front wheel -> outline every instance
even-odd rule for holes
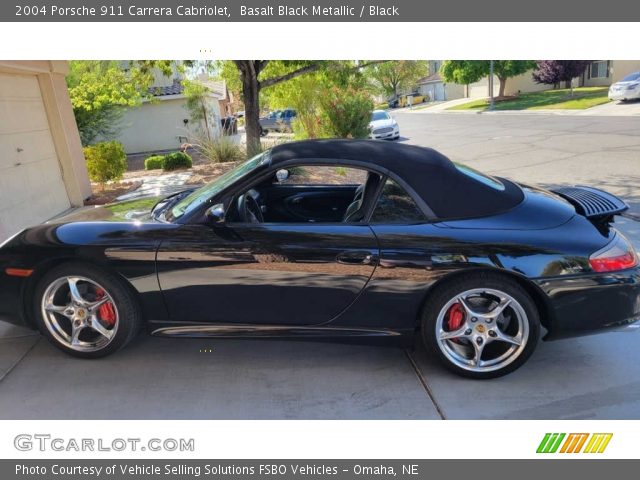
[[[82,264],[67,264],[55,268],[43,276],[36,289],[34,314],[39,330],[54,346],[74,356],[85,358],[96,358],[105,356],[121,348],[131,341],[140,328],[141,318],[135,297],[120,279],[95,267]]]
[[[425,305],[422,321],[422,334],[425,345],[447,368],[462,376],[480,379],[500,377],[515,370],[525,363],[535,349],[540,336],[539,314],[533,300],[520,285],[501,276],[487,273],[471,275],[454,280],[437,289]]]

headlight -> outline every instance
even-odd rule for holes
[[[632,84],[627,86],[627,90],[632,90],[636,88],[640,85],[640,83],[635,83],[637,84]]]

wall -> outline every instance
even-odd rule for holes
[[[194,126],[185,105],[186,100],[182,94],[155,100],[127,110],[120,123],[121,130],[115,139],[124,145],[126,153],[130,154],[163,150],[178,149],[183,141],[190,141],[191,132],[202,125]],[[212,99],[209,104],[214,117],[213,124],[219,125],[220,116],[219,107],[217,99]],[[188,125],[183,124],[185,119],[189,120]]]
[[[452,83],[433,82],[433,83],[420,84],[419,91],[422,95],[429,96],[430,101],[437,101],[452,100],[462,98],[465,96],[465,89],[463,85]]]
[[[631,73],[638,72],[640,71],[640,60],[613,60],[610,69],[611,84],[619,81],[626,76]]]

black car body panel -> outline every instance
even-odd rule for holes
[[[265,189],[265,194],[281,202],[272,223],[210,222],[204,212],[217,203],[229,209],[238,191],[250,185],[250,179],[242,178],[172,224],[163,220],[163,209],[169,208],[175,199],[145,199],[82,211],[52,223],[26,229],[0,247],[0,317],[10,322],[32,326],[33,290],[38,278],[54,265],[70,261],[91,263],[116,274],[135,290],[150,331],[163,335],[186,336],[287,336],[374,341],[410,341],[419,326],[421,308],[432,289],[444,280],[472,271],[498,271],[522,285],[536,302],[549,339],[588,333],[629,323],[640,317],[640,271],[638,267],[610,273],[593,273],[588,257],[612,241],[616,230],[594,224],[563,198],[544,190],[511,184],[518,192],[505,192],[506,207],[498,205],[499,194],[490,191],[483,204],[491,213],[479,216],[477,208],[440,207],[450,212],[469,210],[468,218],[432,218],[439,212],[419,193],[423,187],[415,178],[406,178],[406,164],[394,171],[395,161],[377,162],[356,158],[359,143],[366,155],[380,148],[403,149],[378,146],[378,142],[352,142],[344,159],[331,157],[345,142],[334,142],[323,150],[307,142],[297,149],[288,145],[279,158],[275,148],[270,162],[264,162],[252,174],[257,178],[272,175],[276,169],[301,164],[359,165],[398,181],[423,206],[426,218],[424,222],[379,224],[374,222],[342,223],[333,218],[313,219],[313,211],[330,204],[341,210],[356,186],[316,188],[305,193],[307,211],[287,206],[287,199],[298,195],[294,187]],[[34,274],[25,279],[5,274],[6,268],[34,269]],[[278,217],[312,215],[307,223],[278,223]],[[441,171],[458,175],[446,165]],[[409,154],[416,157],[415,146]]]

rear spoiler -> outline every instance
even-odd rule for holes
[[[593,221],[602,222],[608,222],[612,220],[614,215],[618,215],[626,211],[629,207],[623,200],[611,194],[596,188],[584,186],[575,186],[571,187],[564,187],[551,191],[569,201],[575,208],[578,213]]]

